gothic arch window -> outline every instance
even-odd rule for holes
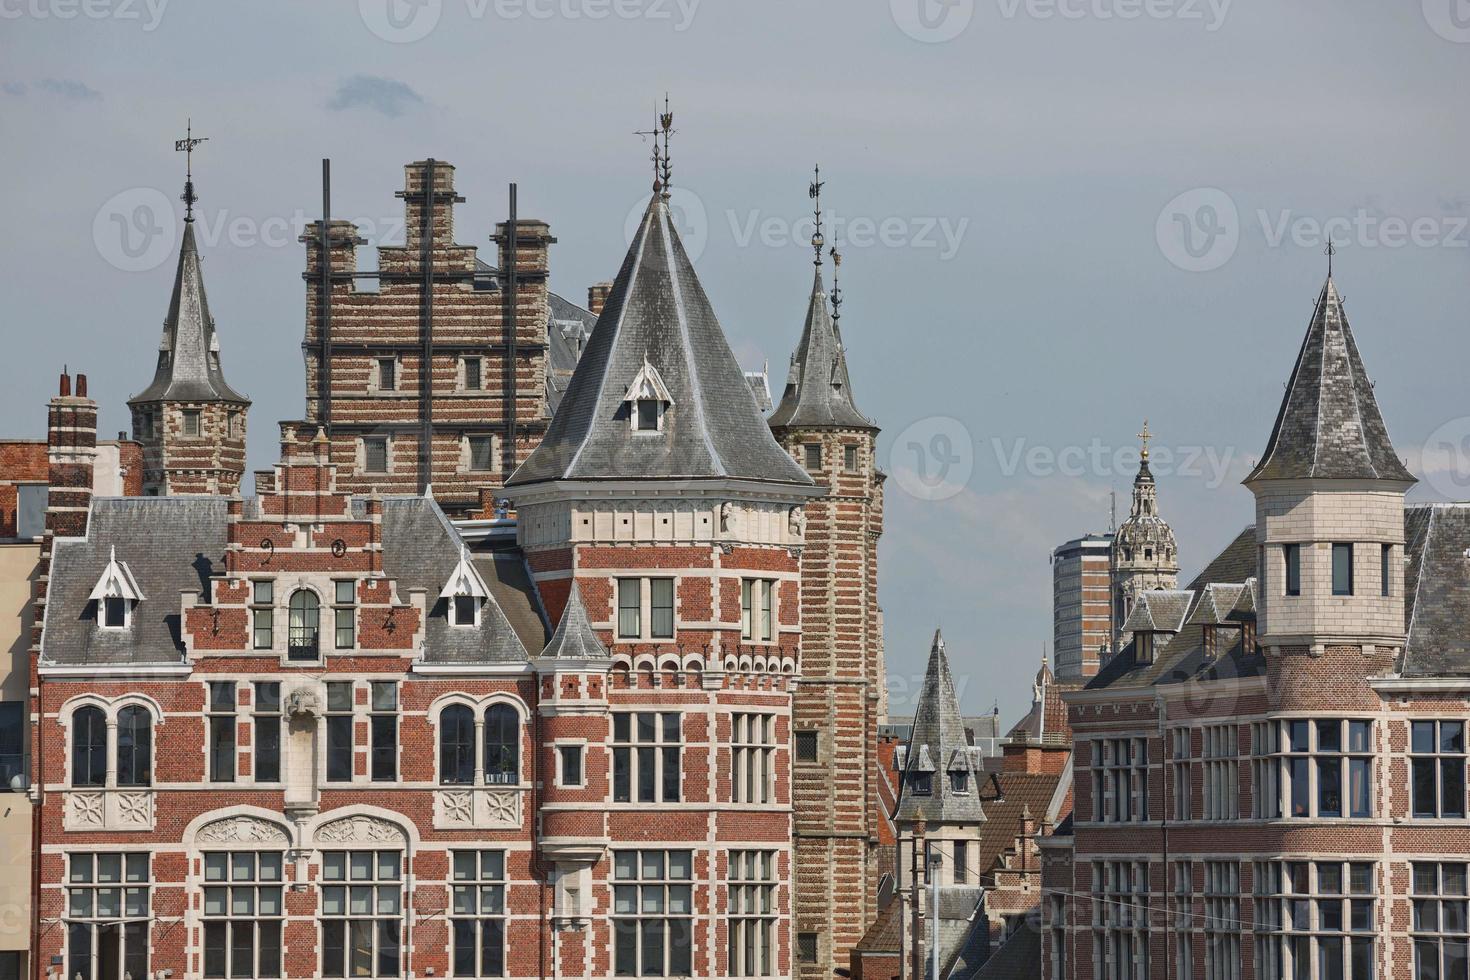
[[[152,780],[152,716],[148,709],[139,705],[127,705],[119,711],[117,725],[117,782],[119,786],[149,786]]]
[[[519,784],[520,715],[514,707],[504,703],[491,705],[486,711],[484,736],[485,742],[484,764],[485,780],[487,784]]]
[[[288,660],[314,660],[318,658],[320,617],[320,599],[311,589],[301,588],[293,592],[289,601],[289,621]]]
[[[440,783],[450,785],[472,785],[475,777],[475,723],[473,711],[464,704],[452,704],[444,709],[439,716]]]
[[[72,786],[104,786],[106,779],[107,741],[106,719],[102,710],[94,706],[86,706],[76,710],[72,716]]]

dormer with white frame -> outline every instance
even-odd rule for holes
[[[126,629],[131,627],[134,609],[145,597],[127,563],[117,560],[114,546],[110,551],[109,561],[98,581],[89,595],[89,600],[97,604],[96,614],[98,626],[105,629]]]
[[[449,625],[459,627],[474,627],[479,625],[481,609],[490,596],[484,581],[468,557],[467,549],[462,545],[459,562],[441,591],[440,598],[446,600]]]
[[[633,431],[659,431],[663,429],[664,416],[673,404],[672,396],[656,368],[652,366],[645,353],[643,365],[626,390],[623,400],[629,407],[629,418]]]

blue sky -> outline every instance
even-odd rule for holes
[[[457,165],[459,241],[484,245],[516,179],[523,213],[551,223],[553,288],[575,299],[618,268],[629,213],[648,193],[647,149],[636,136],[666,90],[675,108],[674,173],[699,271],[741,361],[783,380],[810,284],[806,187],[812,163],[822,162],[832,237],[845,249],[843,325],[858,404],[883,425],[882,456],[890,473],[882,584],[894,711],[908,707],[935,624],[943,626],[967,709],[1020,714],[1050,625],[1049,549],[1079,532],[1106,528],[1110,489],[1126,507],[1134,437],[1145,417],[1174,464],[1157,466],[1161,511],[1175,524],[1187,576],[1252,518],[1251,496],[1237,484],[1263,446],[1325,268],[1325,237],[1338,241],[1337,279],[1397,448],[1426,479],[1416,497],[1464,496],[1470,469],[1470,391],[1465,382],[1470,292],[1470,177],[1463,94],[1470,89],[1470,9],[1465,0],[1295,0],[784,0],[350,0],[234,3],[170,0],[0,0],[0,198],[11,231],[0,240],[10,375],[0,395],[8,435],[36,435],[60,365],[89,373],[106,433],[127,427],[125,399],[148,383],[167,300],[183,161],[171,148],[189,116],[208,141],[195,155],[206,278],[230,381],[252,397],[250,467],[273,460],[276,420],[301,415],[302,256],[294,225],[318,214],[320,158],[333,158],[334,216],[358,218],[373,241],[398,242],[402,164],[431,155]]]

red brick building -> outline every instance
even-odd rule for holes
[[[1259,980],[1465,977],[1467,968],[1466,739],[1470,662],[1464,639],[1470,592],[1470,512],[1458,504],[1405,507],[1404,493],[1414,481],[1391,444],[1335,285],[1330,277],[1321,292],[1263,457],[1245,482],[1256,498],[1256,519],[1185,589],[1141,592],[1122,627],[1134,637],[1084,689],[1065,695],[1076,742],[1075,820],[1045,845],[1042,964],[1046,978]]]
[[[363,487],[341,435],[287,426],[280,461],[252,499],[201,496],[94,500],[57,526],[33,680],[37,829],[36,962],[90,980],[145,976],[791,976],[795,973],[793,703],[801,654],[804,506],[825,492],[771,433],[674,230],[665,196],[655,193],[550,426],[507,483],[517,521],[479,521],[463,536],[431,495],[384,495]]]

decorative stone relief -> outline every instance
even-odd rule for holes
[[[436,790],[433,823],[435,829],[475,829],[479,830],[516,829],[521,826],[522,800],[523,790],[494,787],[467,787],[462,789]]]
[[[404,833],[398,826],[388,821],[365,815],[356,815],[325,824],[316,833],[317,841],[327,843],[406,843]]]
[[[106,790],[66,791],[63,826],[66,831],[146,831],[154,829],[154,793],[150,790]]]
[[[238,816],[215,821],[206,825],[196,834],[196,842],[203,843],[289,843],[289,836],[283,828],[276,824],[250,816]]]
[[[807,521],[804,513],[804,509],[800,506],[793,506],[789,512],[789,529],[791,534],[796,538],[800,539],[804,537]]]

